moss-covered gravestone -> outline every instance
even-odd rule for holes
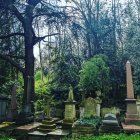
[[[76,119],[76,111],[75,107],[76,101],[74,99],[73,90],[72,86],[70,86],[69,91],[68,98],[66,102],[65,100],[65,111],[64,118],[62,126],[62,128],[67,129],[71,129],[72,125]]]
[[[96,99],[94,99],[91,97],[87,98],[85,101],[85,105],[84,116],[85,118],[89,118],[93,116],[97,116],[96,109],[97,104],[95,100]]]

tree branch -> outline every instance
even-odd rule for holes
[[[14,36],[18,35],[23,36],[24,36],[24,33],[12,33],[7,35],[1,36],[0,35],[0,39],[4,39]]]
[[[24,23],[24,17],[22,15],[14,5],[10,5],[8,6],[9,10],[11,10],[14,14],[19,20],[20,21],[21,21],[23,25]]]
[[[53,33],[55,34],[46,35],[42,37],[35,37],[34,44],[34,45],[39,42],[45,39],[46,37],[51,36],[58,35],[60,33]]]
[[[0,59],[2,59],[8,62],[15,67],[21,72],[24,74],[25,73],[25,69],[22,67],[17,63],[9,57],[5,55],[0,54]]]
[[[22,56],[11,55],[10,54],[5,56],[12,58],[25,60],[25,58],[26,57]]]

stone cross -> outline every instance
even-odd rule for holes
[[[131,65],[129,61],[127,61],[126,66],[126,73],[127,87],[127,99],[134,99],[134,95],[133,82],[132,78]]]

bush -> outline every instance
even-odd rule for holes
[[[89,126],[87,125],[94,126],[95,127],[99,125],[101,121],[101,118],[99,117],[91,117],[89,118],[80,118],[77,122],[78,125],[86,125]]]
[[[109,85],[109,68],[106,63],[106,57],[103,55],[97,55],[95,56],[88,61],[84,63],[81,71],[80,72],[80,80],[79,85],[80,89],[81,89],[87,92],[88,93],[92,93],[94,91],[101,90],[103,92],[108,89]]]

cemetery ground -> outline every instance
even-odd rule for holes
[[[10,97],[9,108],[7,112],[7,104],[9,99],[5,96],[0,96],[0,122],[1,120],[0,129],[0,139],[3,140],[35,140],[96,140],[129,140],[133,139],[136,140],[140,139],[140,115],[139,99],[135,99],[134,93],[132,76],[131,65],[129,61],[127,61],[126,66],[126,75],[127,95],[125,101],[126,106],[123,108],[115,106],[105,107],[102,105],[103,101],[101,95],[102,95],[101,90],[97,90],[95,93],[96,96],[94,98],[90,96],[86,97],[83,94],[80,104],[77,104],[77,101],[75,99],[74,88],[70,85],[68,90],[67,99],[63,103],[63,108],[57,108],[60,106],[55,106],[51,105],[53,102],[53,98],[47,97],[47,103],[43,106],[43,110],[39,112],[32,113],[30,104],[26,104],[18,114],[17,107],[16,86],[14,83],[12,90],[11,99]],[[29,82],[31,77],[28,77]]]

